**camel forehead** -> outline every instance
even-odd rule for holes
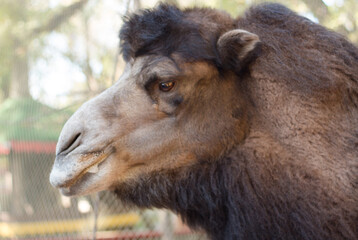
[[[132,81],[135,81],[138,85],[145,86],[153,80],[169,81],[184,78],[198,78],[206,76],[211,76],[217,74],[217,70],[215,66],[210,62],[206,61],[186,61],[178,55],[173,55],[172,57],[156,56],[150,55],[136,58],[132,63],[131,71]]]
[[[134,60],[132,64],[131,73],[132,76],[142,76],[135,80],[139,83],[144,84],[149,80],[147,79],[151,77],[166,78],[173,77],[179,75],[181,71],[177,62],[172,58],[161,56],[155,56],[151,55],[149,56],[145,56],[139,57]]]

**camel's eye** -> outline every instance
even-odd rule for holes
[[[161,82],[163,83],[159,83],[159,89],[164,92],[168,92],[169,91],[174,87],[175,83],[176,82]]]

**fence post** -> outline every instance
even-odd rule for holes
[[[172,213],[168,211],[161,211],[160,214],[160,229],[162,233],[162,237],[161,240],[172,240],[174,237],[174,230]]]

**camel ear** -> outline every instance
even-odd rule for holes
[[[230,69],[236,72],[240,72],[242,68],[252,60],[255,54],[253,54],[258,45],[260,41],[257,35],[241,29],[235,29],[225,33],[219,38],[217,42],[217,46],[220,57],[220,59],[224,69]]]

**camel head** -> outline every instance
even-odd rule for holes
[[[69,196],[87,194],[112,188],[129,180],[134,181],[139,175],[159,171],[188,167],[200,161],[214,161],[231,149],[235,145],[243,141],[249,129],[250,103],[248,95],[245,89],[244,78],[249,77],[249,64],[252,60],[259,41],[257,35],[241,29],[234,29],[234,22],[227,14],[211,10],[195,9],[182,11],[172,6],[162,4],[152,10],[146,10],[133,15],[126,19],[120,34],[122,54],[126,62],[125,70],[119,80],[111,87],[79,108],[64,126],[57,145],[56,158],[50,177],[51,184],[60,189],[61,193]]]

